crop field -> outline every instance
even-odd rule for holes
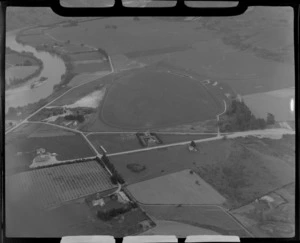
[[[42,136],[32,135],[31,137],[30,135],[35,133],[34,128],[36,125],[34,124],[29,127],[24,129],[25,131],[20,132],[15,131],[6,136],[5,141],[5,164],[6,174],[13,174],[24,171],[29,170],[29,166],[36,155],[36,149],[41,148],[45,148],[47,152],[53,153],[57,153],[57,160],[70,160],[95,156],[94,152],[89,146],[82,136],[74,133],[74,135],[65,135],[63,130],[60,135],[54,136],[53,135],[47,136],[46,132],[44,131]],[[56,130],[61,131],[61,128]]]
[[[160,205],[162,206],[154,205],[153,206],[147,205],[143,205],[142,208],[151,216],[159,220],[167,220],[179,222],[206,229],[214,231],[222,235],[236,235],[242,237],[251,237],[232,217],[227,214],[221,209],[219,207],[206,205],[208,206],[176,206]],[[194,234],[198,234],[196,230]]]
[[[130,192],[137,201],[143,204],[169,204],[207,204],[220,205],[227,200],[222,196],[201,178],[195,173],[188,170],[183,171],[177,172],[134,184],[132,184],[127,187]]]
[[[104,62],[100,63],[96,62],[95,63],[81,64],[77,64],[74,69],[75,72],[78,73],[98,72],[105,71],[109,71],[111,70],[109,62]]]
[[[182,76],[170,74],[167,72],[162,72],[147,70],[137,71],[117,80],[109,90],[103,105],[100,119],[110,126],[131,129],[145,129],[169,126],[215,118],[217,113],[222,109],[221,105],[215,103],[215,99],[210,95],[200,82],[194,81]]]
[[[184,169],[191,169],[227,199],[225,203],[226,207],[230,208],[234,208],[249,202],[261,195],[294,181],[295,177],[295,169],[290,164],[293,157],[277,156],[271,146],[265,145],[269,150],[265,153],[259,152],[260,144],[254,144],[251,149],[246,148],[239,140],[218,140],[198,144],[198,152],[189,152],[187,145],[169,148],[165,148],[123,155],[111,156],[110,160],[129,185],[135,183],[151,179],[163,175],[180,171]],[[146,168],[138,173],[133,172],[127,168],[128,164],[134,163]],[[281,153],[286,154],[285,150],[280,150]],[[242,139],[247,141],[247,138]]]
[[[65,202],[89,195],[98,192],[108,190],[114,187],[111,183],[108,173],[95,161],[86,162],[52,167],[51,168],[41,169],[21,173],[7,177],[6,186],[7,200],[17,200],[22,204],[22,196],[31,198],[39,205],[43,208],[49,208],[58,206]],[[11,193],[19,195],[11,199]]]

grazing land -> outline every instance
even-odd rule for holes
[[[110,126],[121,127],[129,129],[146,129],[158,127],[164,127],[184,123],[193,122],[197,120],[206,120],[214,118],[218,112],[220,112],[222,108],[220,104],[215,102],[206,89],[200,82],[193,81],[185,77],[170,74],[166,72],[162,72],[150,70],[142,70],[117,80],[109,90],[103,106],[100,119],[101,119]]]
[[[141,235],[176,235],[176,237],[180,238],[184,238],[189,235],[220,235],[220,233],[215,232],[215,231],[183,223],[175,222],[176,221],[159,220],[155,220],[155,222],[156,226],[153,228],[147,231],[142,233]]]
[[[289,184],[295,180],[295,170],[291,163],[295,163],[293,159],[293,150],[278,150],[280,146],[275,149],[271,146],[265,143],[266,148],[264,153],[260,152],[259,150],[264,140],[255,138],[258,142],[253,144],[253,148],[248,148],[243,144],[247,142],[251,143],[251,139],[245,138],[230,140],[221,140],[202,143],[198,144],[198,152],[189,152],[187,146],[179,146],[135,153],[118,156],[111,156],[110,159],[127,183],[131,184],[151,179],[163,175],[180,171],[184,169],[191,169],[220,193],[227,200],[224,205],[228,208],[235,208],[241,206],[250,202],[256,198],[285,185]],[[147,168],[139,173],[133,172],[126,167],[131,163],[137,163]],[[282,141],[288,141],[293,142],[288,136],[284,136]],[[273,153],[276,151],[285,154],[280,157]],[[272,142],[279,143],[280,139]]]
[[[295,182],[290,184],[272,192],[257,200],[249,204],[237,209],[232,211],[232,214],[250,231],[255,235],[259,235],[265,237],[293,237],[295,233]]]
[[[142,208],[151,216],[159,220],[167,220],[179,222],[206,229],[211,230],[219,234],[224,235],[237,235],[241,237],[251,237],[235,220],[221,209],[215,206],[183,206],[185,205],[177,206],[173,206],[163,205],[159,206],[155,205],[143,205]]]
[[[61,161],[78,159],[82,158],[95,156],[94,151],[89,146],[81,135],[70,132],[66,135],[65,131],[58,128],[50,128],[49,134],[43,130],[42,135],[35,135],[39,133],[34,130],[49,125],[39,124],[27,124],[20,127],[6,137],[5,145],[6,163],[5,169],[7,175],[29,170],[29,166],[31,165],[34,158],[36,157],[37,149],[44,148],[48,152],[57,154],[56,159]],[[55,133],[52,133],[53,129]]]
[[[220,205],[227,200],[223,197],[201,178],[197,174],[192,171],[188,170],[183,171],[174,173],[166,175],[149,180],[137,183],[138,184],[132,184],[127,187],[130,192],[139,203],[146,204],[185,204],[205,204]]]
[[[224,18],[204,17],[158,17],[68,18],[56,16],[50,9],[27,9],[12,8],[8,10],[8,30],[15,29],[6,49],[6,86],[19,82],[14,99],[21,101],[22,107],[10,107],[5,123],[6,129],[5,147],[7,235],[15,237],[59,237],[66,235],[104,234],[119,237],[140,234],[174,234],[182,237],[197,234],[237,235],[241,237],[293,237],[295,232],[295,135],[294,101],[295,93],[293,18],[292,8],[251,7],[242,15]],[[94,6],[100,1],[62,0],[63,6]],[[125,1],[126,6],[153,6],[158,3],[146,1]],[[43,72],[44,85],[34,86],[29,84],[39,72]],[[34,94],[22,97],[20,91],[34,87]],[[103,152],[102,145],[108,153],[102,160],[108,168],[98,162]],[[236,101],[244,101],[246,106],[238,106]],[[204,139],[196,144],[190,141]],[[26,98],[38,98],[30,102]],[[27,50],[34,53],[31,57]],[[101,6],[109,4],[107,0]],[[51,82],[60,82],[53,86]]]
[[[81,64],[79,64],[75,65],[75,72],[78,73],[88,73],[99,72],[108,71],[110,70],[110,66],[108,62],[104,62],[100,63],[96,62],[95,63]]]

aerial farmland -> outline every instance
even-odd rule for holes
[[[294,209],[295,203],[295,83],[293,49],[293,17],[291,9],[283,7],[279,10],[274,8],[256,7],[241,15],[220,19],[212,17],[85,17],[79,18],[58,16],[49,10],[10,9],[7,14],[6,82],[5,159],[5,174],[7,234],[14,237],[60,237],[64,235],[111,235],[118,237],[133,235],[173,234],[181,238],[191,234],[236,235],[243,238],[260,237],[292,237],[295,231]],[[151,6],[151,1],[140,1],[141,6]],[[16,86],[8,84],[14,80],[23,80]],[[69,0],[64,0],[65,6],[70,6]],[[81,7],[83,1],[75,1]],[[97,3],[91,0],[90,7]],[[27,223],[28,218],[34,219]]]

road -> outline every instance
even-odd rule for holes
[[[286,134],[291,134],[295,135],[295,131],[294,131],[287,129],[281,128],[277,128],[275,129],[255,130],[248,131],[242,132],[237,132],[229,134],[228,132],[226,135],[227,139],[250,136],[280,136]],[[155,149],[171,147],[190,144],[191,140],[188,141],[175,143],[164,145],[150,147],[133,150],[115,153],[107,154],[107,156],[115,156],[119,155],[128,154],[146,151],[155,150]],[[197,143],[206,142],[223,139],[223,136],[219,135],[217,135],[217,136],[209,138],[194,140]]]
[[[224,104],[224,111],[222,112],[217,115],[217,119],[218,125],[217,124],[218,128],[218,136],[220,136],[220,132],[219,121],[220,116],[224,114],[225,112],[226,114],[227,109],[227,105],[225,100],[223,100]]]

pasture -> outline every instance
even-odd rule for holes
[[[227,200],[222,196],[201,178],[195,173],[190,170],[182,170],[184,171],[177,172],[134,184],[129,185],[127,188],[134,198],[139,202],[143,204],[165,204],[169,205],[180,204],[186,205],[187,204],[201,204],[220,205]]]
[[[167,21],[172,18],[140,18],[139,22],[129,18],[116,18],[96,20],[81,23],[76,26],[65,28],[58,27],[50,30],[51,34],[59,39],[73,39],[86,44],[101,48],[107,51],[109,55],[124,55],[143,63],[150,63],[164,61],[176,66],[190,69],[198,73],[205,74],[214,80],[227,83],[240,94],[248,94],[293,86],[295,81],[293,63],[292,44],[293,40],[292,36],[291,11],[286,8],[279,12],[273,8],[257,8],[243,15],[224,19],[224,21],[214,18],[201,18],[196,21]],[[253,17],[259,19],[259,24],[250,21]],[[106,28],[110,25],[115,25],[116,29]],[[85,33],[79,36],[78,33]]]
[[[7,84],[11,84],[9,83],[13,80],[20,80],[24,79],[29,76],[31,75],[39,69],[39,67],[37,66],[12,66],[14,67],[10,67],[5,70],[5,79]]]
[[[77,134],[70,135],[69,133],[65,134],[65,131],[58,128],[50,128],[49,132],[42,131],[43,135],[32,135],[38,133],[34,130],[47,125],[42,124],[26,124],[27,128],[23,126],[20,127],[5,137],[5,169],[7,175],[29,170],[29,167],[36,155],[36,150],[39,148],[45,148],[47,152],[53,153],[57,153],[57,160],[71,160],[88,157],[91,157],[95,155],[93,150],[89,146],[81,135]],[[55,130],[53,134],[47,135],[47,133],[52,131]],[[57,136],[54,136],[55,132]],[[62,131],[62,133],[58,132]]]
[[[242,237],[248,237],[250,236],[234,219],[219,208],[215,206],[183,206],[153,205],[142,205],[141,207],[151,216],[159,220],[168,220],[186,224],[194,226],[213,231],[219,234],[224,235],[236,235]],[[198,229],[192,234],[197,234],[197,232],[202,232]]]
[[[109,71],[111,70],[109,62],[100,62],[102,63],[94,62],[95,63],[91,62],[92,63],[82,64],[76,64],[74,68],[74,72],[79,73],[89,73],[98,72]]]
[[[295,170],[292,165],[295,161],[294,157],[288,151],[280,150],[282,154],[280,157],[273,153],[279,148],[274,149],[266,143],[264,152],[259,151],[261,146],[260,142],[255,143],[247,138],[238,138],[240,139],[221,140],[206,142],[198,144],[198,152],[189,152],[187,145],[153,150],[123,155],[110,156],[110,160],[129,185],[186,169],[191,169],[199,175],[204,180],[219,192],[227,200],[224,205],[229,208],[235,208],[251,201],[259,196],[292,182],[295,178]],[[146,168],[139,173],[133,172],[127,168],[128,164],[136,163]],[[248,141],[253,144],[250,148],[245,147],[244,143]],[[272,143],[277,143],[281,140],[272,140]],[[281,142],[289,138],[283,137]],[[261,141],[260,139],[252,138],[256,141]]]
[[[109,90],[103,104],[101,113],[99,119],[110,126],[127,129],[146,129],[172,126],[180,124],[206,120],[215,118],[217,113],[221,111],[222,107],[199,81],[195,81],[180,75],[173,75],[166,70],[160,71],[149,70],[143,70],[127,72],[127,75],[116,79],[112,86]]]

